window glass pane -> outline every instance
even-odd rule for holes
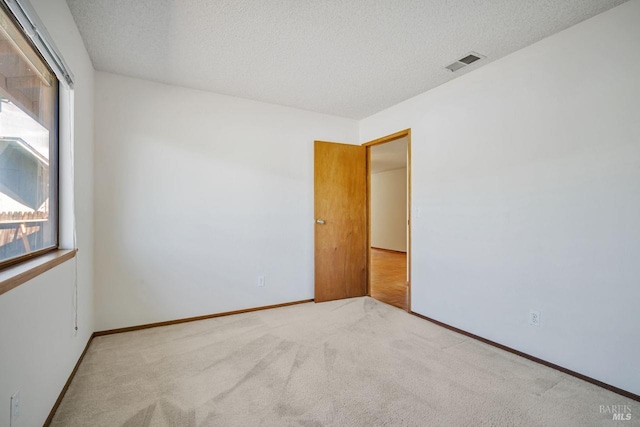
[[[4,10],[0,11],[0,266],[30,253],[57,246],[57,111],[58,83],[55,76],[28,41],[19,28]]]

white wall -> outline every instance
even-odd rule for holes
[[[361,142],[406,128],[412,128],[412,189],[413,217],[412,310],[637,394],[640,390],[640,327],[640,287],[638,283],[640,273],[640,80],[640,1],[634,0],[421,95],[361,121]],[[527,324],[529,309],[541,310],[541,327],[533,327]]]
[[[60,148],[61,154],[61,245],[69,248],[72,244],[72,203],[74,195],[76,200],[78,252],[77,258],[79,303],[78,308],[79,331],[76,337],[73,333],[74,311],[73,305],[75,261],[68,261],[38,277],[0,296],[0,426],[9,426],[9,397],[19,389],[21,393],[21,413],[16,426],[35,426],[43,424],[94,329],[93,318],[93,68],[66,3],[62,0],[30,0],[75,75],[75,90],[73,95],[76,111],[74,124],[75,144],[75,187],[71,184],[68,115],[61,111]],[[66,92],[61,103],[67,106],[68,100]]]
[[[101,330],[313,298],[313,139],[357,143],[358,127],[355,121],[200,91],[165,85],[104,73],[96,73],[96,329]],[[257,275],[266,275],[266,287],[257,287]]]
[[[371,188],[371,247],[406,252],[407,248],[407,168],[372,173],[370,182]]]

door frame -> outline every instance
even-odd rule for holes
[[[411,239],[412,235],[411,208],[411,129],[409,128],[360,144],[366,148],[367,198],[366,205],[367,211],[366,215],[367,229],[367,255],[366,259],[367,265],[367,295],[371,297],[371,193],[371,180],[370,161],[371,156],[370,149],[374,146],[383,144],[407,137],[407,267],[407,312],[411,313]]]

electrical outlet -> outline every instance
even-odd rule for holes
[[[533,326],[540,326],[540,311],[531,309],[529,315],[529,324]]]
[[[264,287],[265,285],[265,276],[258,276],[258,281],[257,286],[260,287]]]
[[[11,397],[10,402],[10,427],[15,427],[17,424],[17,420],[20,414],[20,391],[16,391]]]

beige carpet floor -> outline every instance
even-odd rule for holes
[[[509,353],[439,327],[396,308],[366,297],[319,304],[311,303],[101,337],[94,340],[53,420],[53,426],[563,426],[640,425],[640,403]],[[612,421],[612,414],[600,414],[600,405],[627,405],[632,412],[632,421]]]

